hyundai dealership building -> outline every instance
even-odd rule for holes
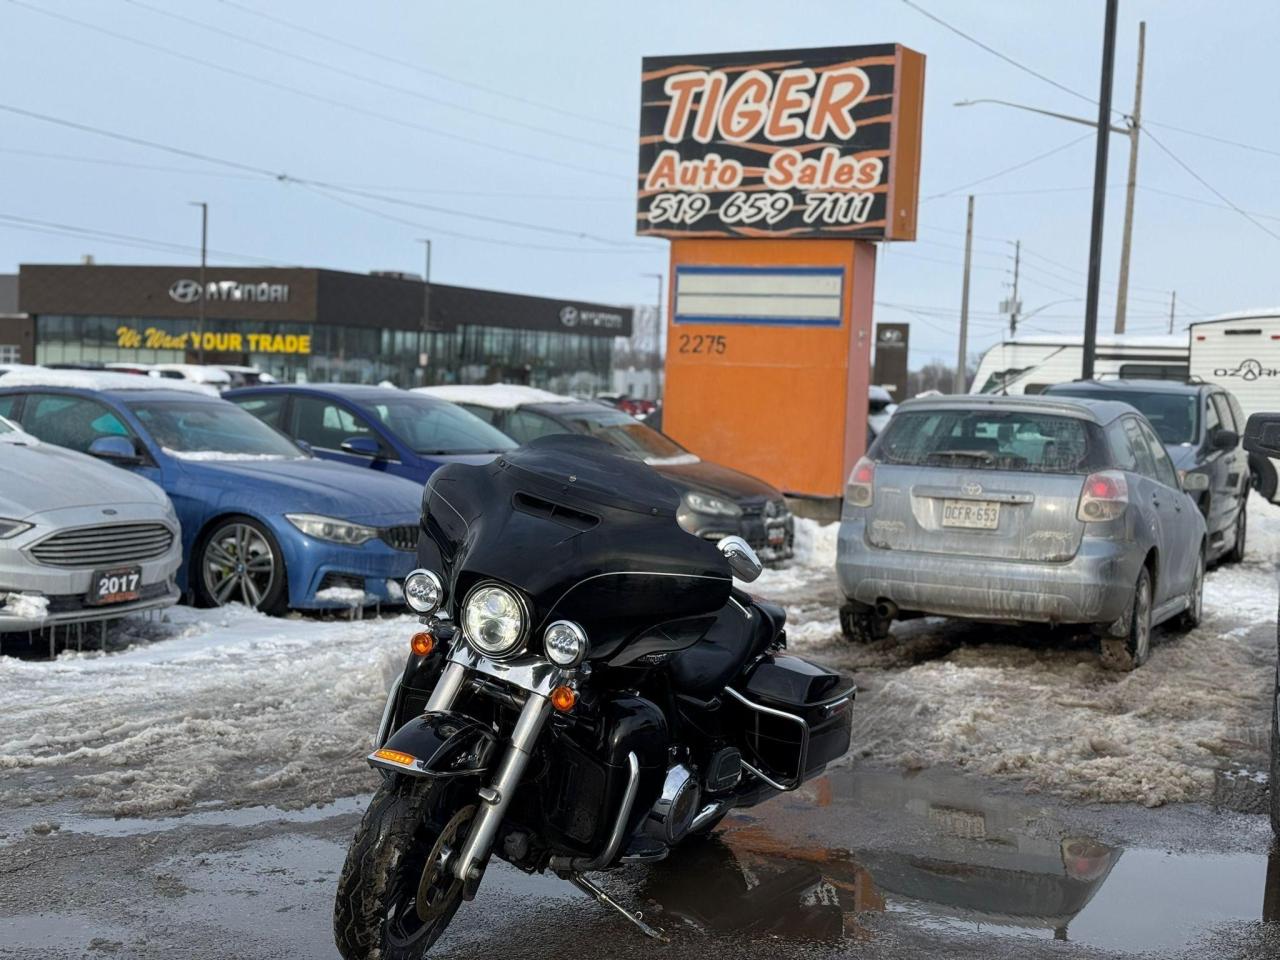
[[[565,392],[591,392],[609,387],[613,339],[631,335],[634,312],[628,308],[435,284],[402,275],[360,274],[305,268],[208,268],[201,283],[199,268],[177,267],[23,264],[17,276],[16,304],[0,305],[0,351],[12,361],[53,365],[99,366],[109,363],[204,363],[253,365],[283,381],[393,382],[401,386],[442,383],[517,382]],[[12,281],[0,276],[0,293]]]

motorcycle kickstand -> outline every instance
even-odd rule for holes
[[[651,926],[644,921],[641,911],[632,911],[615,901],[601,888],[582,874],[570,874],[565,878],[573,885],[599,903],[613,908],[627,919],[647,936],[663,943],[671,942],[662,931]]]

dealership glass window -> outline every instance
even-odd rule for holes
[[[0,363],[11,363],[15,364],[20,362],[20,348],[18,345],[6,344],[0,344]]]

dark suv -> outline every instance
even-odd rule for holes
[[[728,535],[743,536],[767,563],[793,557],[794,521],[781,492],[767,482],[721,465],[702,460],[665,435],[620,410],[596,402],[579,400],[520,385],[501,384],[481,386],[447,386],[418,388],[412,391],[452,401],[500,430],[520,445],[547,434],[582,433],[602,439],[645,461],[670,481],[683,495],[677,518],[683,530],[712,541]]]
[[[1119,380],[1083,381],[1052,385],[1044,391],[1045,395],[1072,396],[1124,402],[1138,409],[1151,423],[1178,471],[1184,489],[1194,497],[1205,518],[1209,539],[1209,562],[1238,562],[1243,558],[1247,531],[1246,503],[1251,483],[1248,455],[1240,443],[1245,424],[1241,407],[1232,394],[1215,384],[1149,380]]]

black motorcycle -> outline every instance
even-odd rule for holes
[[[421,958],[444,931],[462,901],[473,899],[491,856],[528,872],[551,871],[619,911],[649,935],[660,936],[638,914],[613,901],[584,875],[626,863],[660,860],[683,841],[708,834],[727,813],[800,786],[848,750],[854,687],[837,674],[784,653],[784,610],[733,587],[760,574],[760,562],[746,541],[730,536],[716,543],[686,534],[675,521],[680,496],[658,473],[589,436],[554,436],[535,441],[484,466],[449,464],[434,474],[424,493],[418,568],[405,581],[406,601],[422,620],[403,673],[391,689],[370,762],[384,778],[351,845],[339,883],[335,914],[336,942],[344,958]]]

